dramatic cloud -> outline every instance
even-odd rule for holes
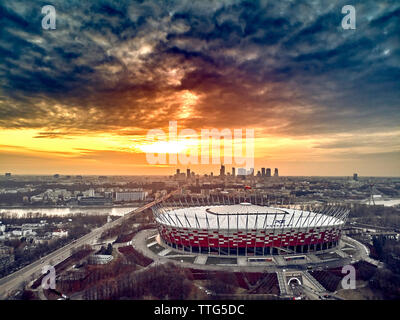
[[[343,146],[350,148],[361,143],[354,137],[341,141],[339,134],[383,134],[398,131],[400,102],[400,5],[398,1],[353,0],[357,15],[356,30],[343,30],[341,9],[349,1],[253,1],[170,1],[54,1],[50,2],[6,0],[0,4],[0,124],[3,129],[34,129],[41,132],[34,137],[44,139],[102,133],[124,136],[143,136],[151,128],[165,128],[170,120],[178,120],[182,126],[192,128],[235,128],[254,127],[261,136],[300,137],[332,136],[332,140],[314,147],[320,150]],[[57,30],[43,30],[41,26],[41,6],[53,4],[57,12]],[[400,150],[399,143],[392,142],[388,148]]]

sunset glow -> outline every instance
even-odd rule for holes
[[[322,1],[316,1],[310,8],[298,2],[251,2],[241,6],[230,1],[191,2],[186,5],[167,2],[148,2],[78,3],[72,12],[67,2],[58,2],[59,22],[55,30],[42,30],[34,7],[18,2],[6,1],[1,5],[7,14],[4,24],[6,32],[0,41],[3,52],[0,63],[2,76],[0,104],[0,170],[17,174],[51,174],[55,172],[74,174],[171,174],[178,165],[154,166],[146,162],[146,153],[198,154],[201,150],[200,136],[181,138],[167,136],[170,121],[178,121],[178,131],[191,130],[199,135],[202,129],[255,130],[254,161],[256,167],[279,167],[281,175],[350,175],[354,172],[364,175],[392,176],[400,175],[399,86],[398,75],[399,55],[395,17],[396,5],[385,1],[380,4],[370,1],[357,5],[357,30],[340,29],[340,4],[334,1],[328,6]],[[153,129],[165,131],[166,137],[158,141],[147,138]],[[218,169],[213,164],[196,167],[198,173],[208,173]]]

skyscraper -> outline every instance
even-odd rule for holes
[[[275,168],[274,173],[274,177],[278,177],[279,176],[278,172],[278,168]]]
[[[187,172],[187,178],[190,178],[190,170],[188,167]]]
[[[266,170],[266,175],[267,177],[271,177],[271,170],[272,169],[268,168]]]
[[[358,181],[358,174],[356,173],[353,174],[353,179],[354,181]]]
[[[225,166],[223,165],[221,165],[220,172],[220,176],[225,176]]]
[[[232,167],[232,175],[234,178],[236,174],[235,171],[235,167]]]
[[[265,168],[261,168],[261,176],[264,177],[265,175]]]

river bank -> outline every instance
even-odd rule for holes
[[[0,208],[0,219],[2,215],[11,215],[15,214],[19,217],[23,217],[32,214],[39,214],[47,216],[58,216],[80,214],[89,215],[93,214],[100,215],[105,215],[122,216],[138,208],[137,206],[112,207],[98,206],[87,206],[85,207],[55,207],[51,208],[47,207],[43,208],[33,207],[24,207],[18,208],[14,207],[8,208]]]

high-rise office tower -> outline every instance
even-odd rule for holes
[[[187,172],[187,178],[190,178],[190,170],[188,167]]]
[[[235,167],[232,167],[232,175],[234,178],[236,174],[235,171]]]
[[[272,169],[268,168],[266,170],[266,175],[267,177],[271,177],[271,170]]]
[[[278,172],[278,168],[275,168],[274,172],[274,176],[277,177],[279,176]]]
[[[358,181],[358,174],[356,173],[353,174],[353,179],[354,181]]]
[[[265,177],[265,168],[261,168],[261,176],[264,177]]]
[[[180,173],[180,169],[176,169],[176,175],[178,176]]]
[[[225,166],[223,165],[221,165],[220,172],[220,176],[225,176]]]

